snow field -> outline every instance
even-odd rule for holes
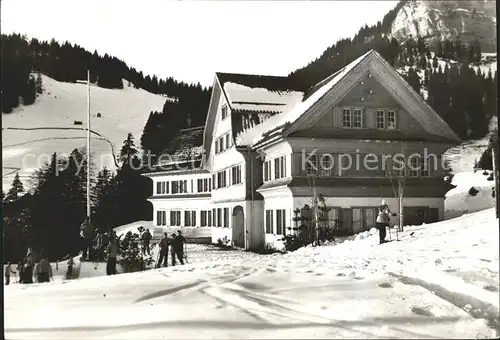
[[[6,336],[10,338],[81,338],[92,337],[97,339],[180,338],[302,338],[306,337],[345,338],[430,338],[490,338],[495,336],[499,315],[499,287],[498,222],[492,209],[429,225],[408,227],[399,236],[399,240],[378,246],[378,236],[372,230],[359,235],[354,239],[334,246],[306,247],[287,254],[260,255],[242,251],[225,251],[202,245],[188,245],[188,264],[136,273],[80,279],[62,284],[58,282],[30,286],[16,285],[5,287],[5,314]],[[22,308],[25,301],[30,304],[30,309]]]

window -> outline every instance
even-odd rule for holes
[[[216,178],[216,174],[213,174],[212,177],[212,189],[216,189],[216,183],[217,185]]]
[[[221,112],[222,116],[222,120],[224,120],[228,115],[228,109],[226,105],[225,104],[222,108]]]
[[[271,179],[271,161],[266,161],[264,164],[264,182],[270,181]]]
[[[429,163],[428,159],[423,157],[421,160],[421,176],[424,177],[429,177],[430,175],[429,167]]]
[[[210,179],[206,179],[208,178],[204,179],[203,180],[203,192],[208,192],[210,187],[209,184]]]
[[[225,142],[226,148],[230,148],[231,146],[230,138],[230,134],[229,133],[225,135]]]
[[[213,227],[217,226],[216,221],[216,210],[214,207],[212,210],[212,218],[213,216],[212,226],[215,226]]]
[[[192,227],[196,226],[196,211],[186,211],[188,210],[184,211],[184,226],[188,227]]]
[[[377,114],[376,118],[377,124],[377,129],[385,129],[385,111],[383,110],[377,110]]]
[[[217,208],[217,227],[222,227],[222,210],[221,208]]]
[[[362,128],[363,126],[363,111],[360,109],[356,109],[354,110],[353,119],[353,127],[356,128]]]
[[[229,220],[229,208],[224,208],[224,228],[229,228],[230,225]]]
[[[187,180],[182,180],[184,181],[179,181],[180,183],[180,193],[185,193],[189,192],[187,190]]]
[[[392,130],[396,129],[396,112],[393,110],[387,112],[387,129]]]
[[[241,165],[237,165],[239,166],[233,166],[231,170],[232,174],[231,173],[232,183],[233,185],[237,184],[241,184]]]
[[[172,194],[176,194],[180,192],[179,183],[179,181],[172,181]]]
[[[157,182],[156,185],[156,194],[161,194],[161,192],[162,182]]]
[[[215,142],[215,154],[218,154],[220,152],[219,147],[219,139],[216,139]]]
[[[208,210],[207,221],[208,226],[212,226],[213,225],[212,222],[212,211],[210,210]]]
[[[420,159],[416,157],[412,157],[411,159],[410,157],[410,165],[409,163],[410,169],[410,176],[413,177],[417,177],[419,176],[420,164]]]
[[[351,127],[351,110],[349,109],[343,109],[342,122],[342,126],[345,127]]]
[[[283,156],[279,157],[274,160],[275,172],[275,179],[280,179],[286,177],[286,156]]]
[[[330,209],[328,212],[328,223],[330,227],[336,227],[336,223],[340,220],[340,209],[338,208],[330,208]]]
[[[320,176],[324,177],[328,177],[332,175],[333,171],[333,157],[329,157],[329,155],[327,156],[323,156],[321,160],[321,165],[319,171]]]
[[[318,169],[317,155],[315,154],[313,155],[311,155],[308,160],[305,161],[306,173],[307,174],[313,174],[317,173]]]
[[[157,211],[157,225],[160,226],[165,226],[166,224],[166,211]]]
[[[202,192],[203,190],[203,181],[202,179],[198,179],[197,182],[197,192]]]
[[[226,170],[222,170],[217,173],[217,180],[218,184],[217,188],[223,188],[227,186],[226,175]]]
[[[285,235],[286,225],[285,226],[286,220],[286,218],[285,209],[280,209],[276,210],[276,221],[277,221],[276,226],[277,232],[276,230],[277,235]]]
[[[181,224],[181,211],[170,211],[170,225],[173,226],[180,226]]]
[[[271,210],[266,210],[266,234],[272,234],[273,232],[273,211]]]
[[[205,210],[201,211],[200,219],[201,225],[200,223],[201,227],[203,227],[207,226],[207,211],[203,211]]]

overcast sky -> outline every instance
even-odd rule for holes
[[[19,33],[45,40],[54,39],[78,44],[92,52],[96,50],[101,54],[107,53],[117,57],[146,74],[156,74],[159,78],[171,77],[188,82],[199,82],[205,86],[211,86],[215,71],[226,72],[285,75],[320,56],[323,51],[341,38],[352,37],[361,26],[374,24],[396,5],[396,1],[193,1],[144,0],[2,0],[1,23],[2,33]]]

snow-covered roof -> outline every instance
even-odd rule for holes
[[[252,87],[228,81],[224,85],[224,90],[228,98],[228,100],[233,111],[247,111],[256,112],[277,113],[281,113],[288,110],[303,98],[304,93],[300,91],[288,90],[275,90],[262,87]]]
[[[178,134],[170,141],[162,153],[162,159],[159,159],[158,166],[180,164],[189,161],[201,159],[203,152],[203,140],[204,126],[199,127],[189,128],[180,130]]]
[[[287,111],[273,116],[264,122],[254,127],[239,134],[236,138],[236,144],[242,146],[253,146],[263,139],[265,134],[271,131],[278,133],[288,124],[295,122],[300,117],[314,104],[319,100],[336,84],[347,74],[374,50],[370,50],[370,51],[361,56],[345,67],[331,75],[316,85],[310,93],[299,102]]]

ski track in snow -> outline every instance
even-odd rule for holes
[[[48,284],[16,285],[5,287],[5,321],[6,337],[14,339],[85,338],[103,339],[178,338],[397,338],[491,338],[497,334],[499,317],[498,232],[492,209],[435,224],[410,227],[398,235],[400,242],[378,245],[375,231],[366,232],[335,246],[307,247],[285,254],[261,255],[243,251],[219,249],[204,245],[189,244],[187,250],[189,264],[109,277],[103,276],[105,264],[81,263],[80,280],[62,281],[65,264],[60,262],[55,281]]]

